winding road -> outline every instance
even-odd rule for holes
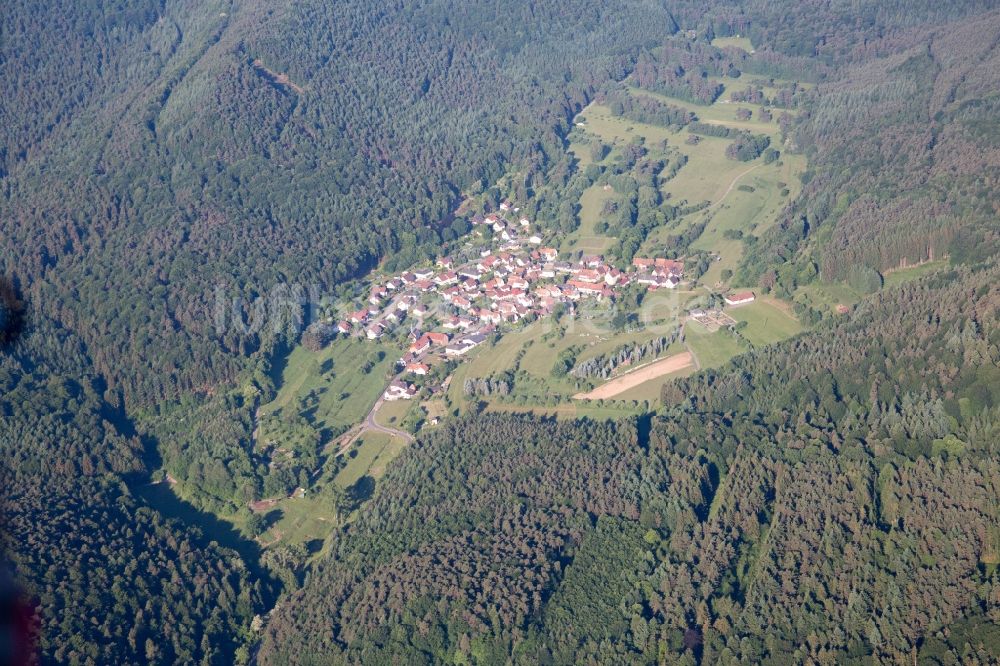
[[[336,455],[340,456],[346,454],[352,444],[366,432],[377,432],[401,438],[408,444],[414,442],[414,438],[409,432],[381,425],[375,419],[375,415],[386,400],[381,395],[361,423],[343,436]],[[395,381],[399,376],[395,376],[389,382]],[[388,383],[385,388],[388,388]]]
[[[380,425],[375,420],[375,416],[378,410],[386,400],[380,397],[375,404],[366,417],[363,425],[362,432],[370,430],[383,433],[403,438],[408,444],[414,442],[414,437],[408,432],[394,428]]]

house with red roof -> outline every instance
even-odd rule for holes
[[[733,306],[742,305],[755,301],[755,294],[751,291],[739,292],[731,293],[723,297],[727,305]]]
[[[437,275],[434,279],[435,283],[440,286],[444,286],[457,283],[458,282],[458,278],[457,274],[451,271],[447,271]]]
[[[433,345],[438,346],[444,345],[448,343],[450,338],[447,334],[438,332],[429,332],[424,335],[430,340]]]
[[[424,334],[410,345],[409,352],[415,354],[419,354],[429,349],[432,343],[427,334]]]

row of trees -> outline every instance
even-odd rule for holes
[[[635,365],[644,361],[658,356],[665,351],[678,339],[680,332],[679,328],[667,336],[662,336],[643,342],[636,342],[623,345],[613,351],[578,362],[573,367],[569,374],[575,377],[582,378],[599,377],[606,380],[619,367]]]

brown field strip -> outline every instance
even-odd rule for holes
[[[576,399],[584,399],[588,400],[607,399],[640,385],[647,381],[679,371],[693,365],[693,359],[690,352],[682,352],[642,367],[610,381],[586,393],[579,393],[573,396]]]

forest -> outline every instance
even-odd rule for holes
[[[0,12],[0,389],[0,549],[37,608],[41,661],[48,663],[259,663],[436,663],[991,663],[999,652],[998,409],[997,135],[1000,14],[988,0],[753,3],[734,0],[635,2],[485,0],[390,3],[12,0]],[[779,120],[782,146],[726,129],[734,160],[807,156],[803,190],[773,227],[744,234],[739,283],[781,297],[811,285],[849,285],[865,298],[842,318],[801,311],[815,330],[664,386],[658,412],[621,422],[575,422],[488,413],[447,420],[405,451],[316,558],[201,529],[154,508],[148,494],[176,479],[192,509],[207,515],[249,515],[248,502],[308,478],[308,464],[272,469],[253,449],[256,410],[274,397],[280,363],[315,314],[310,294],[331,303],[374,268],[398,269],[450,252],[467,228],[459,208],[473,195],[496,207],[501,177],[545,229],[570,232],[578,223],[575,201],[598,177],[566,154],[575,114],[596,99],[623,118],[720,137],[723,129],[697,119],[697,109],[721,98],[723,80]],[[663,145],[636,143],[600,176],[612,191],[601,228],[616,238],[608,259],[627,266],[650,233],[688,210],[661,197],[659,186],[684,165]],[[890,270],[940,260],[941,271],[900,287],[885,287]],[[663,255],[682,257],[705,229],[696,225],[664,236]],[[635,347],[595,361],[579,373],[610,372],[623,360],[659,353]],[[510,390],[511,378],[497,376],[468,387],[470,394]],[[754,48],[712,45],[740,35]],[[323,346],[321,326],[302,343]],[[620,95],[625,81],[644,95]]]
[[[705,372],[664,386],[663,407],[650,421],[576,422],[486,414],[451,423],[409,449],[303,589],[293,595],[268,626],[261,654],[269,661],[367,663],[405,660],[411,663],[882,663],[913,659],[918,663],[992,663],[1000,648],[1000,517],[997,513],[1000,388],[1000,271],[995,263],[922,280],[865,302],[852,319],[830,320],[798,339],[750,352],[722,370]],[[975,628],[952,643],[949,627],[965,623]]]

